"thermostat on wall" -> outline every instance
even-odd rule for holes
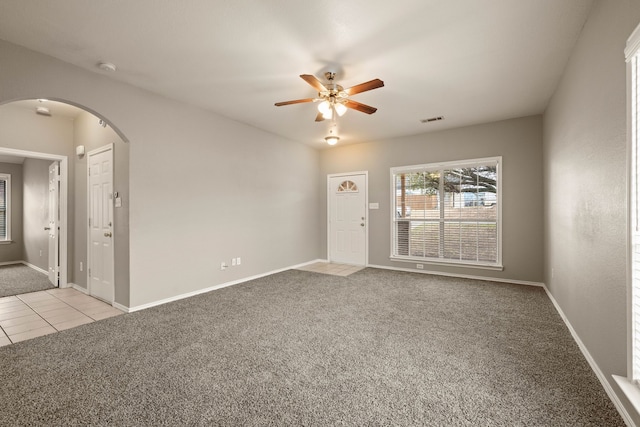
[[[76,154],[79,156],[83,156],[85,153],[85,147],[84,145],[80,145],[76,147]]]

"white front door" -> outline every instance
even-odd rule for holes
[[[55,287],[59,286],[59,196],[59,188],[60,184],[59,163],[54,161],[49,167],[49,188],[48,232],[49,237],[48,242],[48,274],[49,280]]]
[[[113,156],[112,145],[88,152],[88,192],[89,226],[88,271],[89,291],[91,295],[106,301],[112,304],[114,297],[114,286],[113,218],[112,188],[113,184]]]
[[[357,265],[366,265],[367,229],[366,206],[367,201],[366,174],[360,173],[349,175],[330,175],[328,180],[329,232],[329,261]]]

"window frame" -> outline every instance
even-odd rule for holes
[[[394,261],[436,265],[441,265],[503,271],[502,256],[502,175],[503,162],[502,156],[490,157],[452,161],[431,163],[416,165],[394,167],[390,168],[390,260]],[[496,262],[474,261],[439,258],[395,255],[396,240],[395,239],[396,233],[395,229],[398,218],[396,216],[396,185],[395,178],[397,174],[433,171],[442,171],[446,169],[464,168],[480,166],[492,165],[496,164],[496,209],[497,247]],[[440,216],[440,221],[444,220]]]
[[[0,239],[0,244],[10,243],[12,242],[11,235],[11,212],[12,208],[11,201],[11,174],[7,173],[0,173],[0,181],[5,181],[6,216],[5,223],[6,231],[4,239]]]
[[[640,412],[640,360],[636,363],[635,358],[638,351],[637,345],[640,341],[640,331],[636,326],[635,320],[640,318],[640,312],[634,309],[634,302],[637,298],[639,288],[634,285],[634,260],[634,242],[640,243],[640,209],[638,193],[640,189],[640,128],[640,27],[639,24],[628,39],[624,52],[626,61],[627,79],[626,89],[627,97],[627,219],[626,241],[627,247],[626,267],[627,295],[627,373],[626,377],[616,375],[612,376],[636,411]]]

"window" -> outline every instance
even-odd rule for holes
[[[640,26],[638,26],[628,40],[625,52],[628,74],[628,102],[627,121],[629,140],[629,190],[628,240],[627,274],[629,291],[628,306],[628,355],[629,359],[627,377],[613,375],[614,379],[636,410],[640,412],[640,349],[640,207],[639,203],[640,179],[640,110],[640,72],[639,68],[640,44]]]
[[[10,174],[0,174],[0,241],[7,241],[11,240],[11,220],[10,210],[11,176]]]
[[[359,191],[357,185],[352,181],[348,180],[343,182],[339,185],[339,186],[337,190],[339,192],[357,192]]]
[[[639,166],[640,120],[639,103],[640,99],[639,86],[640,80],[639,59],[640,35],[636,29],[627,44],[626,56],[630,72],[630,105],[629,118],[631,145],[630,179],[631,185],[630,204],[630,222],[629,230],[630,236],[631,284],[631,327],[632,379],[637,383],[640,379],[640,250],[639,197],[640,177]]]
[[[500,157],[464,161],[391,168],[392,188],[392,245],[391,258],[397,260],[431,262],[501,268],[501,248]]]

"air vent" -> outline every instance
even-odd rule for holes
[[[433,117],[425,119],[420,120],[421,123],[429,123],[443,120],[444,118],[444,116],[436,116],[438,117]]]

